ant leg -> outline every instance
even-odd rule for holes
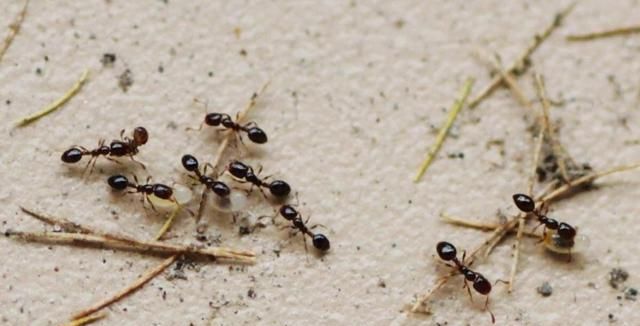
[[[92,173],[95,167],[97,160],[98,157],[97,156],[93,159],[93,163],[91,165],[89,172],[86,177],[88,178]]]
[[[142,167],[142,169],[146,170],[146,165],[141,162],[135,159],[133,155],[131,153],[129,156],[132,161],[138,164]]]
[[[473,302],[473,297],[471,292],[470,287],[468,284],[467,280],[465,278],[463,288],[466,288],[467,291],[471,302],[473,303],[474,301]]]
[[[157,210],[153,203],[152,202],[149,198],[149,195],[145,194],[144,197],[145,200],[149,203],[151,207],[154,212],[157,212]]]
[[[106,156],[105,155],[105,159],[106,159],[119,165],[122,165],[123,163],[113,158]]]
[[[205,122],[202,122],[197,129],[192,127],[187,127],[186,126],[185,131],[198,131],[202,130],[204,123]]]
[[[485,302],[484,309],[488,311],[491,317],[492,323],[495,324],[495,317],[491,310],[490,311],[489,304],[489,297],[488,294]]]

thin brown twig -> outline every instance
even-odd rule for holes
[[[26,16],[29,0],[25,0],[24,6],[17,16],[13,23],[9,24],[9,34],[5,37],[3,45],[0,48],[0,62],[1,62],[5,54],[15,38],[20,30],[23,22]]]
[[[114,303],[136,291],[153,278],[164,271],[168,267],[176,261],[177,257],[176,255],[167,258],[160,264],[148,270],[139,278],[135,282],[106,300],[98,302],[92,306],[77,313],[72,316],[71,320],[76,320],[92,314]]]
[[[561,25],[563,20],[570,14],[576,3],[575,2],[560,12],[555,14],[553,21],[545,29],[541,34],[536,34],[534,37],[532,42],[505,72],[509,74],[516,74],[524,72],[527,67],[527,61],[529,61],[531,56],[550,35]],[[469,103],[469,108],[474,108],[500,86],[504,80],[502,74],[493,78],[491,82],[472,99]]]
[[[640,33],[640,25],[635,25],[637,26],[621,27],[609,30],[588,33],[584,34],[569,35],[565,38],[569,41],[585,41],[614,36],[623,36],[632,34],[636,33]]]
[[[233,249],[221,247],[204,247],[202,248],[191,245],[170,244],[158,241],[145,241],[139,240],[125,241],[111,238],[100,235],[78,233],[56,232],[25,232],[21,231],[7,230],[4,234],[9,237],[15,237],[26,241],[62,244],[79,245],[87,245],[98,246],[106,248],[140,252],[146,254],[169,254],[173,255],[186,254],[213,258],[227,262],[244,263],[255,263],[255,254],[250,251]]]
[[[513,73],[504,70],[498,56],[495,60],[490,60],[491,67],[500,75],[518,102],[523,106],[528,109],[532,109],[532,103],[527,97],[522,89],[519,85]]]

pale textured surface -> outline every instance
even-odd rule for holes
[[[152,137],[139,156],[157,181],[181,180],[180,156],[187,151],[209,161],[217,148],[213,130],[183,132],[186,126],[198,126],[204,111],[192,103],[193,98],[209,99],[209,108],[235,114],[268,78],[272,84],[251,116],[269,133],[270,139],[250,161],[289,181],[300,194],[303,214],[328,227],[333,250],[323,260],[310,255],[307,262],[301,240],[272,227],[240,238],[229,217],[207,212],[210,236],[219,236],[225,245],[252,249],[261,254],[257,265],[239,269],[209,264],[186,270],[187,281],[158,277],[134,295],[112,306],[100,325],[302,325],[369,325],[489,324],[479,302],[471,305],[458,277],[434,298],[434,316],[408,317],[400,310],[416,296],[427,290],[443,272],[432,258],[436,241],[447,239],[466,249],[482,241],[484,234],[443,224],[437,217],[442,210],[463,217],[490,217],[499,209],[513,214],[510,195],[525,188],[532,144],[526,129],[531,120],[506,90],[500,90],[474,111],[463,111],[441,153],[419,185],[410,181],[445,116],[445,112],[466,76],[477,77],[476,91],[490,80],[485,66],[473,58],[473,51],[499,52],[505,63],[511,62],[567,1],[334,1],[323,5],[316,1],[223,1],[194,4],[189,1],[32,1],[24,26],[0,66],[1,229],[43,230],[43,226],[18,211],[19,203],[99,228],[150,239],[162,223],[160,217],[145,214],[136,197],[110,196],[105,175],[118,169],[103,159],[87,184],[78,177],[79,169],[62,165],[59,154],[73,143],[93,147],[100,137],[115,138],[120,129],[146,125]],[[515,294],[509,295],[501,284],[495,287],[491,304],[500,325],[602,325],[613,313],[617,326],[638,324],[638,302],[615,299],[621,293],[608,287],[607,272],[618,265],[631,272],[627,285],[640,287],[640,260],[637,255],[639,171],[606,179],[607,186],[553,206],[555,215],[576,225],[593,240],[589,251],[570,264],[553,258],[530,240],[525,241]],[[561,138],[576,159],[600,169],[640,160],[639,147],[624,142],[640,138],[640,35],[583,43],[567,44],[562,37],[573,32],[636,24],[640,19],[639,1],[602,1],[582,1],[564,25],[533,57],[535,69],[545,75],[551,99],[569,100],[566,106],[553,109],[553,120],[561,122]],[[0,323],[8,325],[56,325],[72,314],[123,287],[161,260],[122,252],[14,242],[0,238]],[[92,68],[91,79],[78,96],[58,112],[24,129],[12,129],[12,122],[54,100],[74,83],[84,68]],[[509,277],[511,239],[476,268],[492,280]],[[195,242],[193,220],[184,216],[172,231],[172,241]],[[1,35],[23,4],[4,0],[0,6]],[[135,82],[126,94],[118,88],[117,77],[128,67]],[[118,55],[114,68],[102,68],[99,60],[106,51]],[[552,283],[554,295],[543,299],[534,289],[545,281]],[[494,138],[505,140],[505,157],[485,144]],[[520,80],[528,95],[534,97],[530,73]],[[271,214],[271,208],[263,204],[250,208],[256,215]],[[450,159],[446,154],[464,152],[464,159]],[[248,289],[255,289],[256,298],[247,298]]]

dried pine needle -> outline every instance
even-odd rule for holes
[[[414,179],[414,182],[418,182],[427,170],[443,143],[449,131],[460,111],[464,106],[467,99],[471,91],[474,81],[472,78],[468,78],[460,91],[460,95],[451,108],[446,122],[439,131],[434,144],[429,151],[425,159],[421,165]]]
[[[67,102],[74,96],[76,95],[87,80],[89,75],[89,71],[87,68],[83,73],[78,81],[74,84],[72,88],[67,91],[64,95],[40,111],[37,112],[21,119],[16,122],[16,126],[20,127],[25,126],[55,111]]]
[[[602,31],[583,34],[570,35],[565,38],[569,41],[587,41],[602,38],[617,36],[623,36],[632,34],[636,33],[640,33],[640,26],[631,26],[618,28]]]
[[[89,308],[86,309],[73,315],[72,320],[76,320],[92,314],[129,295],[137,290],[176,261],[177,257],[174,255],[164,260],[161,264],[150,269],[133,283],[128,286],[111,297],[95,304]]]
[[[95,314],[75,319],[69,322],[62,325],[63,326],[80,326],[89,324],[99,320],[105,317],[106,317],[106,313],[98,313],[100,314]]]
[[[5,54],[15,38],[20,30],[21,27],[26,15],[29,2],[29,0],[26,0],[23,7],[21,11],[17,16],[14,22],[9,25],[9,33],[5,38],[2,47],[0,47],[0,62],[1,62]]]

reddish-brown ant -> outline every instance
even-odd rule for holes
[[[276,180],[269,182],[264,181],[268,178],[260,179],[257,174],[261,172],[262,167],[256,174],[252,167],[245,164],[239,161],[235,160],[228,165],[227,169],[232,176],[238,179],[244,180],[258,187],[258,189],[262,192],[261,187],[268,188],[272,195],[279,198],[283,198],[289,195],[291,191],[289,184],[282,180]]]
[[[546,235],[546,228],[557,232],[558,236],[569,244],[573,244],[574,239],[577,233],[575,228],[564,222],[558,222],[557,220],[548,217],[542,213],[543,209],[535,207],[535,201],[530,196],[523,194],[514,194],[513,199],[515,204],[522,212],[534,214],[540,223],[539,225],[544,225],[544,229],[543,234]]]
[[[147,179],[147,184],[139,184],[136,176],[134,176],[135,183],[130,182],[124,175],[114,175],[108,178],[108,183],[113,190],[122,191],[128,188],[133,189],[128,193],[142,193],[144,196],[142,201],[146,200],[155,211],[155,207],[149,197],[152,195],[163,200],[176,201],[173,197],[173,189],[166,185],[157,183],[155,184],[150,184]]]
[[[328,251],[330,248],[330,242],[328,238],[323,234],[319,233],[314,233],[306,226],[306,222],[302,220],[302,218],[300,214],[295,208],[290,205],[282,205],[279,210],[279,214],[284,218],[292,223],[291,228],[296,229],[303,234],[303,240],[305,245],[305,251],[306,249],[306,239],[304,236],[309,236],[312,240],[313,246],[317,249],[324,252]]]
[[[471,300],[473,300],[470,288],[467,282],[471,282],[474,289],[479,293],[486,296],[485,306],[484,307],[490,314],[492,323],[495,323],[495,317],[489,308],[489,297],[492,287],[491,283],[481,274],[473,271],[467,266],[464,263],[466,252],[463,252],[462,260],[457,259],[457,250],[455,246],[449,242],[441,241],[436,245],[437,252],[440,258],[444,261],[448,262],[452,262],[456,265],[447,265],[459,271],[464,277],[464,286],[467,290]]]
[[[75,163],[81,160],[83,156],[91,156],[91,158],[87,164],[85,170],[90,167],[89,173],[90,175],[99,156],[103,156],[111,161],[113,157],[129,156],[134,161],[138,163],[145,169],[145,165],[135,160],[133,156],[139,152],[138,147],[147,143],[148,139],[148,131],[143,127],[136,127],[133,132],[133,138],[123,137],[124,133],[124,128],[120,134],[121,140],[115,140],[110,143],[110,146],[105,145],[105,140],[101,139],[98,143],[98,147],[95,149],[89,150],[81,146],[74,146],[63,153],[61,157],[61,160],[66,163]]]
[[[220,197],[228,197],[231,191],[229,187],[224,183],[213,178],[205,175],[206,171],[206,165],[205,168],[205,173],[201,172],[199,168],[199,162],[194,156],[189,154],[184,154],[181,160],[183,166],[186,170],[195,174],[197,180]]]

